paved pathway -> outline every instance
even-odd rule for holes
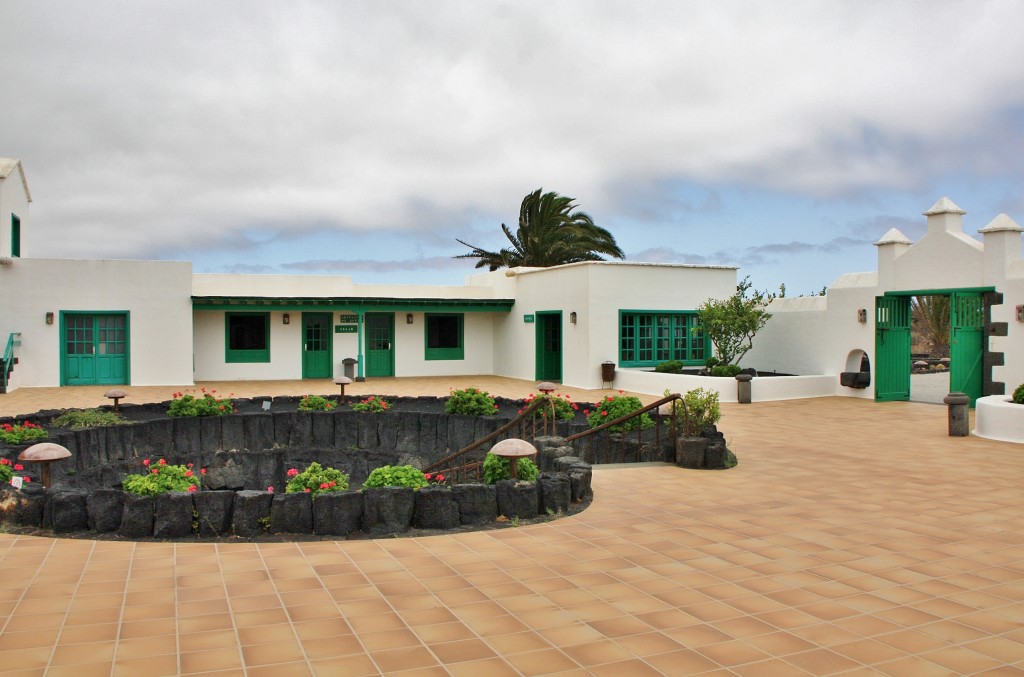
[[[0,655],[5,675],[364,675],[806,675],[1022,675],[1024,667],[1024,447],[978,439],[946,437],[945,409],[929,405],[826,398],[724,407],[723,429],[741,464],[730,471],[689,471],[666,465],[596,470],[594,505],[577,516],[528,527],[425,538],[276,544],[126,543],[0,535]]]

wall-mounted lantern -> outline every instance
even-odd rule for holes
[[[411,313],[407,313],[406,317],[406,321],[409,325],[413,324],[413,314]]]
[[[577,322],[577,314],[575,311],[571,311],[569,315],[569,319],[570,323],[575,325]]]
[[[290,324],[290,317],[289,313],[284,313],[282,317],[283,323],[283,324],[287,325]]]
[[[1015,311],[1016,309],[1016,320],[1019,322],[1024,322],[1024,305],[1017,305]]]
[[[858,309],[857,314],[857,318],[859,323],[867,323],[867,313],[866,309]]]
[[[52,312],[46,312],[45,315],[45,321],[47,325],[52,325],[54,322],[54,313]]]

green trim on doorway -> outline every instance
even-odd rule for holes
[[[130,385],[130,312],[125,310],[85,311],[62,311],[59,315],[60,385]]]
[[[563,334],[562,310],[554,311],[536,311],[535,336],[535,378],[540,381],[561,381],[564,339]]]

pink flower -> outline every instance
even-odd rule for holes
[[[5,459],[0,459],[0,465],[10,465],[11,463],[9,459],[3,458]]]
[[[445,480],[445,476],[442,474],[440,474],[436,476],[436,480],[439,482],[444,482]]]
[[[189,469],[193,468],[194,466],[194,464],[193,463],[189,463],[185,466]]]
[[[143,465],[145,466],[149,466],[150,462],[150,460],[148,459],[144,459],[143,461]]]
[[[207,473],[207,469],[205,468],[201,468],[201,475],[206,475]]]
[[[431,473],[424,473],[424,478],[427,480],[431,480],[433,476],[432,475]]]
[[[159,474],[159,470],[157,468],[153,468],[151,471],[152,474]]]
[[[289,477],[293,477],[298,476],[299,472],[296,468],[292,468],[287,471],[287,476]]]
[[[21,464],[15,464],[12,468],[16,471],[23,471],[25,467]]]
[[[185,477],[193,477],[194,473],[190,470],[186,470],[186,471],[184,474]]]
[[[585,409],[583,413],[584,413],[584,416],[588,416],[590,415],[590,411],[589,409]]]
[[[165,459],[163,458],[162,457],[159,461],[159,465],[165,465],[167,464]]]
[[[25,483],[29,483],[31,482],[31,478],[27,476],[26,475],[23,479],[23,480]]]
[[[272,493],[274,493],[274,488],[272,485],[267,487],[267,492]]]
[[[191,485],[188,490],[189,492],[193,493],[197,491],[197,487],[195,485]]]
[[[601,416],[604,417],[608,415],[608,410],[607,412],[606,410],[601,412]]]
[[[320,484],[320,489],[325,490],[329,488],[330,488],[330,484],[326,482],[324,482]]]
[[[305,493],[311,493],[311,489],[307,487],[304,490]]]

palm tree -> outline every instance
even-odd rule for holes
[[[500,227],[512,245],[497,252],[490,252],[457,239],[459,243],[469,247],[472,251],[453,258],[477,258],[476,268],[488,267],[490,271],[505,267],[529,266],[534,267],[547,267],[576,262],[604,260],[604,255],[621,259],[625,258],[610,232],[596,225],[588,214],[581,211],[572,211],[575,206],[573,198],[561,196],[554,192],[542,193],[542,188],[524,197],[521,206],[518,229],[514,235],[504,223]]]

